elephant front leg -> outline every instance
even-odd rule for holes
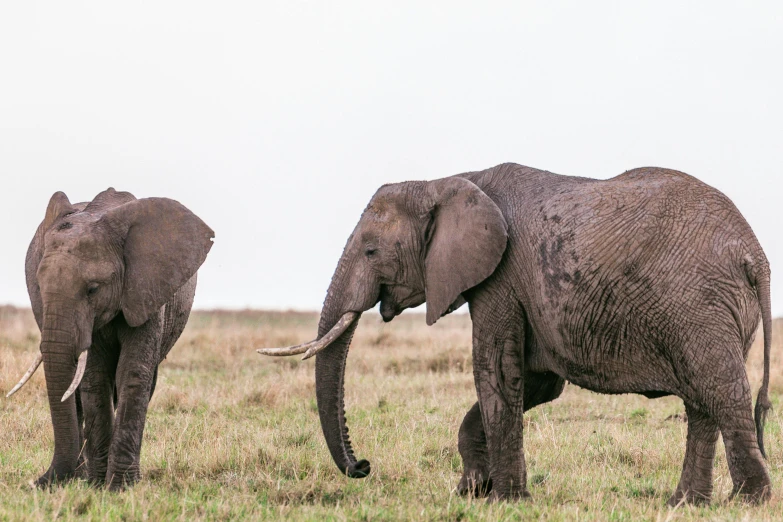
[[[98,487],[104,484],[108,467],[108,461],[114,421],[114,409],[113,398],[114,384],[112,376],[114,372],[114,365],[110,365],[109,357],[99,349],[95,349],[90,355],[88,362],[88,370],[81,386],[83,408],[84,412],[85,450],[87,461],[87,480]]]
[[[138,481],[140,477],[140,454],[147,411],[157,365],[158,339],[157,320],[152,319],[140,327],[122,332],[120,339],[122,345],[116,375],[118,393],[117,408],[110,448],[106,476],[106,482],[111,490],[119,490]]]
[[[85,448],[84,417],[84,410],[81,390],[82,386],[81,386],[74,392],[76,407],[77,421],[79,437],[79,448]],[[76,477],[81,479],[85,478],[85,451],[80,451],[79,456],[77,460]]]
[[[514,303],[501,308],[497,306],[499,301],[484,293],[482,299],[471,301],[471,314],[473,321],[473,345],[474,377],[479,399],[482,422],[486,436],[489,459],[489,469],[492,485],[491,500],[512,499],[530,497],[526,485],[526,467],[523,448],[524,374],[524,318],[521,308]]]

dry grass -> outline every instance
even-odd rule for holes
[[[349,425],[358,456],[372,461],[373,474],[365,480],[348,480],[334,467],[321,435],[315,404],[312,361],[261,358],[252,347],[282,345],[310,339],[316,330],[316,314],[243,312],[204,312],[194,314],[184,335],[161,368],[157,391],[150,407],[142,457],[143,482],[125,493],[113,494],[77,483],[46,492],[30,490],[26,483],[47,468],[53,445],[42,371],[11,400],[0,400],[0,519],[90,518],[95,520],[228,519],[411,519],[484,520],[524,518],[619,520],[672,520],[709,519],[774,520],[783,518],[781,498],[783,451],[780,416],[773,412],[767,426],[770,465],[775,489],[772,502],[757,508],[726,500],[731,487],[723,449],[719,447],[715,477],[715,499],[711,507],[667,509],[664,504],[678,482],[687,426],[675,417],[683,409],[679,399],[648,400],[638,396],[602,396],[569,385],[561,398],[526,415],[526,451],[532,503],[487,505],[483,500],[463,499],[452,493],[462,470],[456,444],[459,422],[475,400],[470,354],[470,320],[464,315],[449,316],[430,329],[419,314],[405,314],[386,326],[375,314],[363,317],[349,358],[346,395]],[[39,335],[29,311],[0,307],[0,390],[10,390],[36,352]],[[783,387],[783,357],[779,344],[773,351],[773,401],[777,407]],[[758,340],[748,367],[755,388],[760,380],[761,352]],[[783,339],[783,321],[776,322],[776,339]]]

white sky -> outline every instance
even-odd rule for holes
[[[319,309],[342,248],[371,195],[382,183],[412,179],[432,179],[512,161],[560,173],[605,178],[635,167],[653,165],[683,170],[726,192],[748,219],[772,263],[774,312],[783,316],[783,266],[778,210],[783,203],[782,159],[783,132],[783,2],[510,2],[285,2],[2,2],[0,19],[0,221],[4,222],[0,269],[0,302],[28,305],[23,267],[26,248],[53,192],[63,189],[73,202],[88,200],[110,185],[141,197],[166,196],[183,202],[217,231],[216,243],[201,271],[196,306]]]

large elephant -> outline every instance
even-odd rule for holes
[[[560,395],[565,380],[600,393],[638,393],[652,398],[675,394],[684,400],[688,419],[687,445],[681,478],[670,503],[709,501],[712,491],[712,468],[719,430],[724,438],[735,493],[756,501],[770,497],[770,478],[764,462],[763,423],[768,407],[770,332],[770,272],[767,259],[747,222],[727,197],[685,173],[657,168],[640,168],[605,181],[559,175],[514,164],[504,164],[493,168],[432,181],[417,181],[385,185],[373,196],[347,243],[325,298],[316,341],[297,347],[259,350],[267,355],[314,354],[318,410],[327,445],[338,468],[350,477],[365,477],[371,471],[368,461],[355,459],[344,415],[344,373],[349,345],[360,314],[380,301],[382,319],[390,321],[403,310],[427,302],[426,320],[429,325],[467,301],[473,325],[473,363],[478,402],[464,417],[458,445],[466,467],[458,489],[488,491],[493,499],[528,497],[523,441],[523,411]],[[744,364],[761,315],[763,319],[765,370],[753,420],[751,392]]]
[[[62,191],[54,194],[30,245],[26,259],[27,286],[35,318],[41,332],[40,354],[17,386],[8,395],[20,389],[43,361],[55,443],[53,462],[35,484],[43,487],[82,474],[85,467],[89,482],[117,489],[139,480],[140,451],[148,404],[155,387],[158,367],[185,327],[193,302],[198,271],[212,245],[213,231],[197,216],[175,200],[160,198],[136,199],[132,194],[109,189],[97,195],[92,202],[72,205]]]

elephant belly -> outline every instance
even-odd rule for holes
[[[584,345],[570,346],[566,343],[549,352],[549,357],[534,357],[531,361],[531,370],[536,371],[550,371],[559,375],[571,383],[594,392],[611,394],[636,393],[652,398],[661,397],[677,393],[676,381],[667,358],[640,346],[626,346],[626,350],[620,353],[613,352],[595,341],[591,345],[591,349],[586,350]]]

